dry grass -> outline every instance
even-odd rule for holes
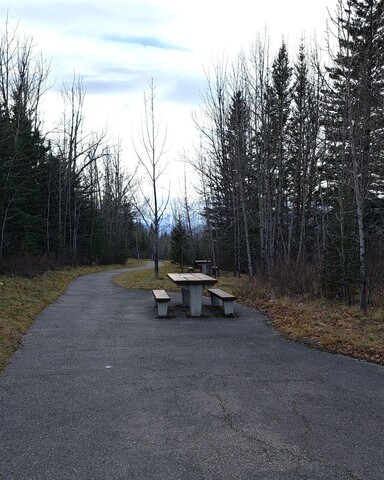
[[[20,344],[22,335],[24,335],[37,316],[45,307],[54,301],[64,292],[71,281],[81,275],[104,270],[108,268],[123,268],[122,264],[117,266],[101,267],[85,267],[73,268],[46,273],[32,278],[18,277],[0,276],[0,373],[4,368],[6,363]],[[146,262],[129,261],[126,266],[135,266]]]
[[[314,347],[334,353],[338,353],[384,365],[384,308],[371,306],[367,314],[363,314],[357,306],[349,307],[340,302],[321,299],[314,300],[298,296],[285,297],[276,295],[263,284],[257,282],[251,286],[243,279],[243,288],[239,300],[242,303],[265,313],[274,327],[281,333],[288,338],[306,343]]]
[[[164,289],[168,291],[178,291],[179,289],[167,276],[168,271],[169,272],[177,271],[177,267],[168,261],[165,262],[161,262],[159,269],[159,278],[155,280],[154,269],[140,270],[120,274],[114,277],[114,282],[120,286],[130,289],[143,290]]]
[[[176,272],[180,271],[178,265],[174,264],[169,261],[161,262],[159,269],[159,278],[155,279],[153,270],[142,270],[119,274],[114,279],[115,283],[123,287],[130,289],[146,290],[161,289],[165,289],[166,291],[179,292],[181,288],[176,285],[167,277],[167,273]],[[234,294],[237,287],[232,277],[228,275],[221,275],[217,285],[226,290]],[[186,268],[183,272],[187,272]]]
[[[301,297],[286,297],[277,295],[269,285],[257,279],[250,285],[246,277],[237,278],[229,274],[222,274],[219,279],[218,286],[236,295],[239,303],[249,306],[265,313],[274,327],[285,336],[331,352],[344,354],[384,365],[384,309],[371,307],[367,315],[363,315],[356,307],[347,307],[340,303],[306,299]],[[115,267],[92,267],[71,269],[47,273],[31,279],[27,278],[0,276],[0,373],[20,342],[22,337],[39,313],[62,294],[73,279],[81,275]],[[115,277],[115,282],[121,286],[132,289],[150,290],[156,288],[163,288],[168,291],[179,291],[178,287],[167,278],[167,272],[178,271],[178,267],[167,261],[160,269],[160,279],[154,279],[153,270],[140,270],[122,274]],[[131,261],[125,266],[137,266],[147,263],[144,261]]]

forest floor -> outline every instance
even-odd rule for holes
[[[236,295],[238,303],[254,308],[264,313],[274,329],[289,339],[306,343],[314,347],[334,353],[338,353],[384,365],[384,308],[370,307],[367,314],[363,314],[356,306],[348,307],[340,303],[323,299],[310,299],[298,296],[279,296],[267,285],[254,281],[251,285],[246,277],[235,277],[229,274],[221,274],[218,283],[219,287]],[[31,278],[0,276],[0,373],[15,350],[21,345],[22,338],[39,313],[62,294],[73,279],[81,275],[112,268],[123,268],[145,264],[146,261],[129,260],[126,265],[99,267],[72,268],[50,272]],[[166,272],[178,270],[176,266],[170,262],[165,262],[160,269],[160,279],[155,279],[152,270],[140,270],[122,274],[115,277],[115,282],[124,288],[150,290],[156,288],[164,288],[169,291],[179,291],[178,287],[167,278]]]

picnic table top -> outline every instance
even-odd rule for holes
[[[168,276],[174,283],[182,285],[183,284],[212,284],[217,283],[217,279],[202,273],[167,273]]]

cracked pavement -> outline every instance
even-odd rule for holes
[[[206,300],[202,318],[192,318],[180,307],[181,295],[171,293],[170,318],[157,319],[151,292],[125,290],[113,284],[112,277],[122,271],[109,271],[85,276],[75,280],[59,300],[44,310],[23,340],[23,348],[19,349],[0,378],[0,478],[6,480],[79,480],[149,479],[318,480],[382,480],[384,476],[384,367],[341,356],[313,350],[306,346],[286,340],[271,329],[264,316],[252,309],[235,305],[236,318],[216,317]]]

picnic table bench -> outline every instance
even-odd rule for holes
[[[222,302],[225,316],[230,315],[234,313],[234,302],[236,299],[236,297],[229,293],[224,291],[225,290],[214,288],[206,290],[209,292],[212,306],[219,306]]]
[[[170,302],[170,298],[166,292],[165,290],[153,290],[154,300],[155,300],[155,304],[158,308],[158,316],[160,317],[164,317],[168,315],[168,303]]]

